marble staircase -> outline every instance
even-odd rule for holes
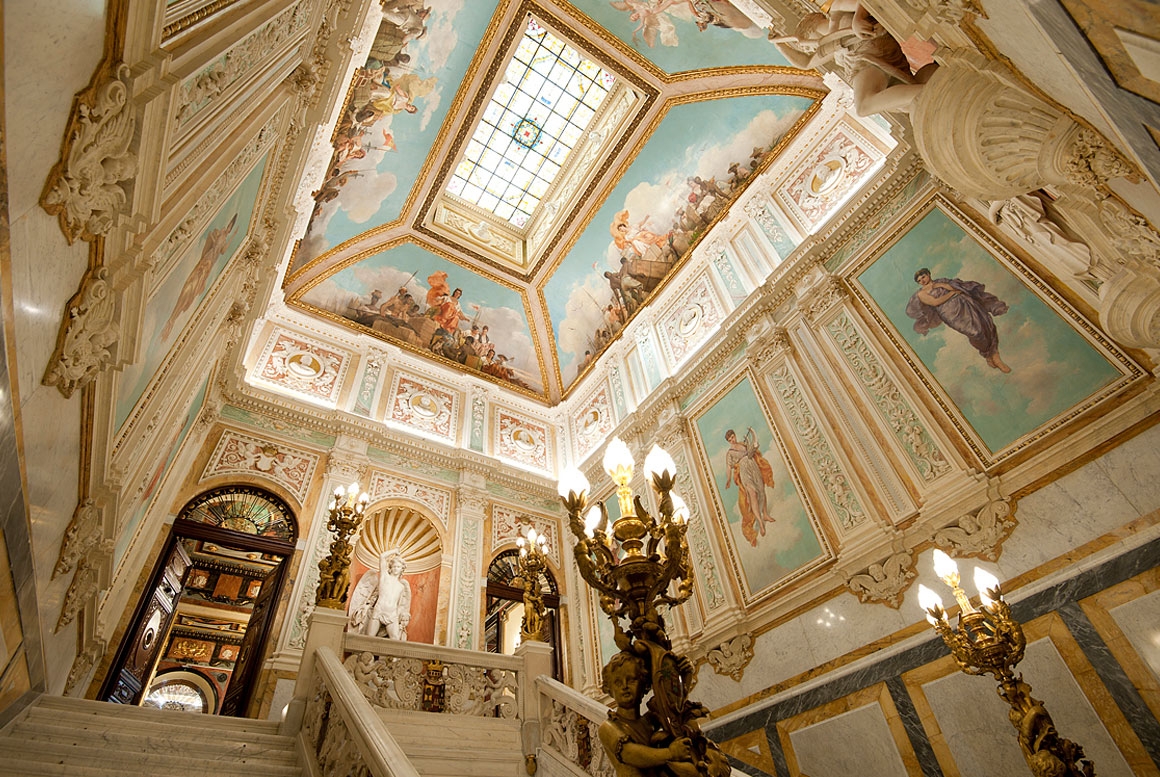
[[[379,717],[422,777],[517,777],[526,776],[521,747],[520,721],[512,719],[459,716],[423,712],[377,709]]]
[[[279,723],[123,706],[101,702],[45,695],[41,697],[0,731],[0,774],[27,777],[66,775],[73,777],[108,777],[178,775],[185,777],[298,777],[304,774],[295,751],[295,736],[279,734]]]

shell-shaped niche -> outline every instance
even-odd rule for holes
[[[442,547],[439,534],[434,525],[421,513],[408,505],[388,504],[366,515],[354,552],[354,558],[371,569],[377,568],[379,556],[387,550],[399,550],[406,563],[407,575],[436,568],[442,561]]]

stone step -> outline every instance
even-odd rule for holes
[[[106,756],[99,765],[79,766],[73,763],[54,763],[23,760],[6,760],[0,775],[7,777],[172,777],[176,775],[183,777],[248,777],[253,773],[247,766],[227,765],[218,764],[211,768],[192,769],[176,762],[160,768],[141,767],[134,763],[124,763],[113,757]],[[302,769],[289,773],[299,777],[304,774]]]
[[[517,750],[514,755],[506,759],[481,758],[470,752],[419,757],[408,755],[416,770],[424,777],[517,777],[525,773],[523,756]]]
[[[81,727],[55,721],[51,723],[26,719],[16,723],[11,730],[12,738],[19,741],[63,747],[80,746],[95,746],[125,752],[163,752],[167,749],[194,758],[261,758],[273,763],[292,765],[296,763],[293,738],[266,734],[252,734],[245,738],[215,736],[211,738],[206,736],[204,730],[175,730],[172,726],[150,727],[145,731],[120,727],[111,721],[86,721]]]
[[[161,710],[82,699],[50,696],[42,696],[27,710],[30,715],[45,712],[55,717],[66,715],[79,717],[84,716],[107,718],[114,716],[121,721],[142,721],[178,725],[195,725],[200,728],[229,732],[238,732],[262,734],[278,734],[280,725],[277,721],[270,721]]]
[[[10,738],[0,739],[0,763],[10,764],[17,762],[27,765],[50,766],[57,765],[75,768],[93,765],[102,768],[118,768],[120,774],[179,774],[183,777],[195,774],[219,777],[228,774],[244,775],[248,777],[300,777],[302,770],[294,763],[271,763],[260,756],[252,757],[223,752],[220,758],[191,758],[179,750],[147,751],[110,748],[97,741],[87,744],[64,746],[53,743],[39,743]]]

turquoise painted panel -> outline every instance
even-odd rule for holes
[[[249,232],[264,170],[269,155],[262,158],[229,198],[223,203],[198,240],[194,241],[147,303],[142,330],[146,339],[140,359],[123,370],[117,379],[116,402],[116,426],[120,428],[142,395],[163,359],[228,263],[238,251]]]
[[[713,100],[678,106],[670,110],[543,289],[556,339],[559,364],[564,385],[572,383],[580,370],[610,342],[653,290],[657,289],[710,223],[745,186],[745,179],[811,105],[810,98],[782,95],[761,95]]]
[[[496,0],[426,0],[421,4],[389,3],[365,64],[356,69],[336,131],[333,152],[326,178],[315,194],[315,207],[308,230],[295,255],[292,271],[316,257],[367,230],[397,219],[424,163],[497,5]]]
[[[856,278],[992,453],[1000,451],[1116,380],[1120,374],[1102,353],[1087,342],[1068,321],[1048,305],[944,212],[935,208]],[[930,285],[925,290],[915,275],[924,268],[930,270]],[[944,300],[930,305],[922,300]]]
[[[754,595],[821,557],[824,552],[774,438],[774,433],[762,411],[749,378],[744,378],[696,419],[696,428],[709,462],[713,486],[725,513],[727,535],[736,553],[748,590]]]

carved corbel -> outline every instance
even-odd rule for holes
[[[850,576],[846,582],[846,587],[864,603],[881,603],[897,610],[901,604],[903,594],[917,575],[914,556],[909,550],[901,549],[880,562],[871,564],[864,572]]]
[[[976,511],[965,514],[954,523],[935,532],[932,540],[936,545],[955,557],[974,557],[993,562],[1001,555],[1002,545],[1018,524],[1014,516],[1014,505],[1011,500],[1000,495],[996,486],[990,489],[988,503]]]
[[[793,354],[793,344],[788,332],[784,327],[774,326],[751,341],[747,354],[750,361],[759,372],[763,372],[773,363],[786,354]]]
[[[100,371],[110,363],[113,357],[111,348],[120,339],[112,287],[107,281],[105,268],[98,267],[89,271],[85,276],[78,291],[66,305],[67,314],[62,323],[56,347],[41,383],[50,386],[55,385],[65,398],[71,397],[74,392],[92,382]]]
[[[73,570],[79,561],[100,541],[102,533],[102,507],[98,507],[94,499],[88,498],[78,504],[62,539],[59,553],[52,577],[54,579]]]
[[[807,292],[799,297],[799,306],[802,310],[804,317],[812,324],[816,323],[820,318],[836,306],[846,301],[849,295],[840,281],[836,278],[827,274],[824,278],[811,287]]]
[[[54,634],[73,622],[81,610],[97,595],[101,588],[101,567],[111,558],[113,550],[113,540],[106,539],[91,546],[79,560],[73,578],[66,593],[57,624],[54,629]]]
[[[722,643],[708,652],[706,656],[707,661],[717,674],[730,676],[735,682],[740,682],[743,676],[744,670],[754,655],[753,647],[754,637],[746,632]]]
[[[88,677],[104,655],[107,648],[107,641],[93,639],[82,651],[76,655],[69,671],[63,691],[63,695],[67,696],[72,694],[82,680]]]
[[[129,90],[130,68],[122,62],[102,68],[93,85],[76,95],[60,158],[48,176],[39,204],[50,214],[58,216],[61,229],[70,245],[78,238],[90,242],[108,233],[119,217],[127,213],[131,202],[133,181],[137,172],[137,155],[132,149],[136,117]]]

